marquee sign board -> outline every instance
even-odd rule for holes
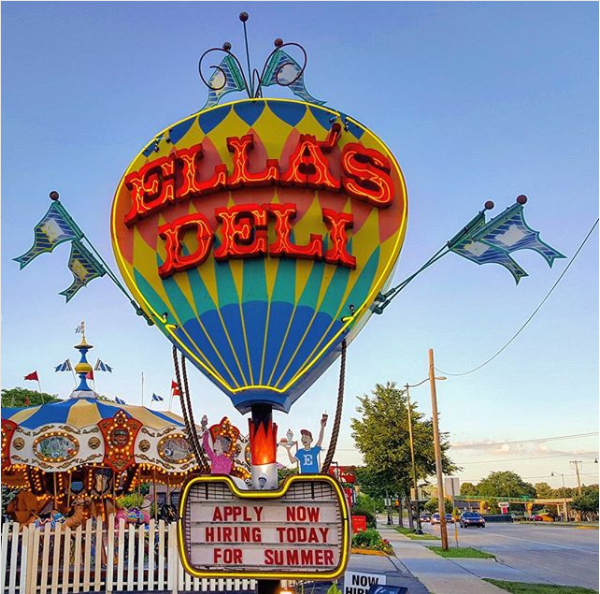
[[[376,574],[360,572],[353,572],[347,571],[344,576],[344,583],[343,594],[368,594],[374,586],[385,586],[387,578],[386,574]]]
[[[400,167],[387,147],[372,131],[340,111],[300,101],[256,98],[215,106],[188,117],[160,132],[132,161],[118,186],[113,203],[111,229],[115,257],[127,286],[156,326],[245,413],[256,403],[268,404],[285,412],[339,355],[342,340],[351,341],[371,315],[370,308],[393,272],[405,235],[407,216],[407,191]]]
[[[186,484],[182,493],[178,529],[180,554],[185,570],[197,577],[253,577],[265,579],[335,579],[344,572],[349,554],[350,534],[347,505],[339,484],[330,477],[322,475],[296,475],[288,478],[278,491],[241,491],[229,477],[196,477]]]

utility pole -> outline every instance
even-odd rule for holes
[[[554,476],[559,473],[562,479],[563,497],[563,511],[564,521],[568,522],[569,521],[568,512],[568,508],[566,494],[566,489],[565,484],[564,473],[561,473],[551,472],[551,476]]]
[[[434,439],[435,459],[437,481],[438,497],[438,508],[440,516],[440,529],[442,541],[442,550],[449,550],[445,510],[443,475],[440,438],[438,420],[438,416],[434,361],[434,353],[433,349],[429,349],[429,375],[432,403],[432,410]]]
[[[407,400],[408,422],[409,437],[411,457],[412,471],[413,479],[414,495],[416,506],[416,516],[417,528],[415,531],[416,534],[423,534],[420,517],[418,488],[415,459],[413,434],[412,429],[412,410],[409,389],[410,387],[408,383],[405,386]],[[413,513],[412,512],[409,507],[409,513]]]
[[[574,460],[569,462],[575,468],[577,481],[578,489],[578,495],[580,495],[581,497],[582,492],[579,465],[583,463],[582,462],[581,460]]]

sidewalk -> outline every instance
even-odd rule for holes
[[[453,560],[443,558],[426,548],[427,544],[440,545],[438,541],[413,541],[401,535],[392,528],[379,524],[378,529],[382,536],[390,541],[399,560],[431,593],[438,594],[506,594],[506,591],[481,580],[477,573],[486,574],[494,569],[500,571],[492,571],[495,575],[499,573],[503,575],[502,566],[492,559],[467,560],[479,562],[476,568],[488,570],[481,572],[473,567],[473,563],[458,563]],[[509,576],[500,579],[511,579]],[[515,579],[514,575],[510,576]]]

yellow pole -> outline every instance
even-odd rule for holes
[[[154,511],[154,516],[155,522],[157,519],[157,514],[158,512],[157,507],[157,503],[156,482],[156,467],[153,467],[153,489]]]
[[[454,518],[454,524],[455,538],[456,546],[458,549],[459,545],[458,530],[457,519],[459,518],[455,517]]]
[[[70,506],[71,495],[72,483],[72,473],[68,471],[69,483],[68,481],[67,501],[67,511],[69,510]]]

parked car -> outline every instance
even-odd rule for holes
[[[533,521],[543,521],[543,517],[542,516],[538,514],[533,514],[535,515],[530,516],[530,520]]]
[[[477,512],[464,512],[460,517],[460,526],[464,528],[471,526],[485,527],[485,519]]]
[[[424,523],[427,523],[431,521],[431,516],[427,513],[422,513],[420,516],[420,521]]]
[[[440,518],[440,514],[438,513],[434,513],[431,517],[431,518],[430,522],[432,526],[441,523]]]
[[[446,523],[453,523],[455,522],[454,518],[452,514],[445,514]]]

